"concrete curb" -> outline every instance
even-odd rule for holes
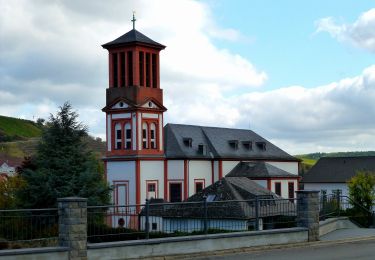
[[[331,241],[325,241],[305,242],[289,244],[283,244],[263,246],[258,246],[242,248],[223,250],[212,252],[203,253],[185,254],[165,256],[154,257],[148,258],[140,258],[143,259],[163,260],[186,259],[190,259],[206,257],[218,256],[222,256],[234,254],[252,252],[265,251],[279,249],[285,249],[303,247],[316,247],[333,245],[358,242],[369,240],[375,240],[375,236],[367,236],[363,237],[351,238]]]

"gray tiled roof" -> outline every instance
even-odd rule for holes
[[[204,215],[204,210],[203,203],[206,198],[210,196],[214,196],[213,200],[207,203],[207,208],[208,218],[221,219],[225,218],[232,219],[252,219],[256,217],[255,204],[255,197],[260,198],[259,217],[268,217],[284,215],[292,216],[295,215],[295,205],[287,200],[281,198],[277,195],[268,190],[246,177],[225,177],[192,196],[188,198],[186,202],[182,203],[176,203],[162,204],[162,201],[151,202],[149,212],[153,216],[160,216],[174,218],[202,218]]]
[[[174,158],[189,158],[216,159],[220,158],[229,159],[247,160],[256,159],[270,159],[290,161],[298,161],[300,160],[290,155],[254,132],[250,130],[200,126],[176,124],[167,124],[164,128],[164,145],[166,157],[171,159]],[[205,145],[207,151],[203,154],[198,153],[198,147],[199,143]],[[192,138],[192,148],[184,144],[184,138]],[[237,141],[237,148],[235,148],[230,144],[230,140]],[[261,149],[258,145],[265,144],[265,149]],[[245,145],[246,143],[252,145],[249,150]]]
[[[141,43],[145,44],[150,45],[159,49],[163,49],[166,47],[165,46],[149,38],[135,29],[133,29],[116,39],[103,45],[102,46],[102,47],[107,49],[110,47],[114,47],[131,44],[132,43]]]
[[[295,175],[283,170],[268,163],[262,161],[258,161],[256,162],[240,162],[225,176],[230,177],[239,177],[258,178],[262,178],[283,177],[293,177],[297,178],[299,177]]]
[[[344,183],[350,180],[356,173],[356,171],[362,170],[371,171],[375,173],[375,156],[366,156],[362,157],[326,157],[320,158],[316,164],[302,177],[302,183]]]

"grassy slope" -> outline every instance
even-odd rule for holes
[[[27,138],[38,137],[40,136],[42,131],[33,121],[14,118],[2,116],[0,116],[0,130],[1,134],[6,136],[13,137]]]

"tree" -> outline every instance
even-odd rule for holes
[[[374,204],[375,196],[375,173],[367,171],[358,171],[355,176],[351,178],[348,184],[350,198],[370,211]],[[353,206],[356,207],[356,205]]]
[[[18,176],[14,176],[2,177],[2,179],[0,175],[0,209],[8,209],[15,208],[18,203],[17,202],[17,198],[16,194],[18,189],[24,187],[25,183],[23,179]]]
[[[109,203],[110,194],[109,196],[110,189],[103,177],[103,171],[101,170],[100,163],[87,148],[83,138],[87,136],[87,128],[77,121],[78,115],[72,108],[69,103],[65,103],[59,110],[56,116],[51,115],[43,132],[41,140],[38,146],[35,158],[20,170],[20,174],[26,183],[25,187],[19,191],[19,195],[23,203],[22,207],[39,208],[52,207],[56,206],[56,199],[64,197],[74,196],[87,197],[89,205],[103,205]]]

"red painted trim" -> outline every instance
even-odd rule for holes
[[[218,168],[219,176],[219,180],[223,178],[223,174],[222,163],[224,161],[220,160],[218,162]]]
[[[140,160],[136,160],[136,166],[135,164],[136,168],[136,204],[141,204],[141,194],[140,177]],[[137,210],[138,212],[138,207]]]
[[[267,189],[271,191],[272,191],[271,183],[271,179],[267,179]]]
[[[211,184],[215,183],[214,182],[214,172],[215,174],[214,167],[214,161],[211,161]]]
[[[148,198],[149,200],[148,193],[149,193],[148,186],[150,184],[155,184],[155,194],[156,198],[155,196],[156,199],[159,198],[159,180],[146,180],[146,198]]]
[[[197,193],[196,189],[196,185],[197,183],[201,183],[204,185],[202,186],[204,190],[205,186],[206,188],[205,183],[205,179],[201,178],[197,178],[199,179],[194,179],[194,193]]]
[[[184,160],[184,199],[185,201],[188,197],[188,161],[186,160]]]
[[[164,199],[167,200],[168,196],[168,160],[164,160]]]

